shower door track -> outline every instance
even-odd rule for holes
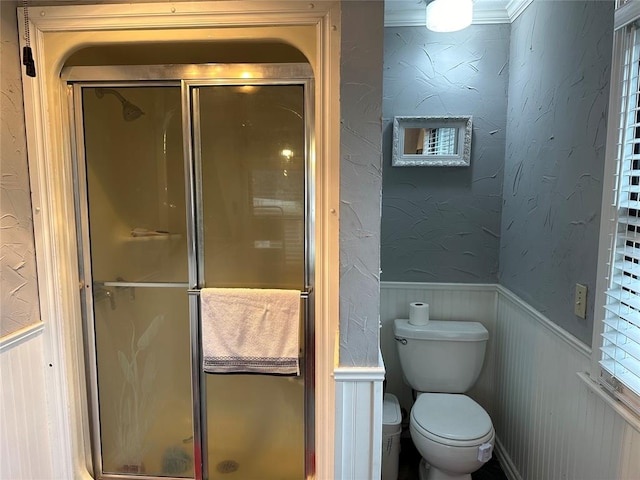
[[[304,89],[304,137],[305,150],[304,173],[304,277],[305,289],[300,292],[303,302],[304,353],[301,364],[304,375],[304,478],[313,478],[315,474],[315,329],[314,325],[315,199],[314,143],[313,73],[309,64],[212,64],[190,65],[104,66],[77,66],[64,68],[61,77],[69,86],[70,93],[68,97],[75,190],[80,275],[84,315],[85,359],[91,435],[93,477],[101,479],[156,479],[173,480],[170,476],[111,474],[102,472],[102,453],[97,388],[97,371],[91,285],[101,288],[184,287],[188,293],[189,301],[191,340],[191,362],[194,447],[194,451],[194,473],[195,480],[208,480],[205,396],[198,308],[199,290],[204,287],[202,271],[197,264],[203,256],[201,213],[198,194],[201,188],[198,169],[199,159],[194,147],[199,142],[193,120],[198,118],[198,112],[192,110],[192,95],[197,95],[197,87],[241,85],[302,85]],[[86,176],[83,137],[81,91],[83,87],[119,87],[123,86],[180,86],[182,93],[182,120],[187,201],[187,230],[189,282],[152,282],[118,281],[92,282],[88,228],[87,186],[80,180]],[[246,71],[258,72],[247,79]]]

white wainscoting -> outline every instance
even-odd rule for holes
[[[0,344],[0,478],[15,480],[55,479],[50,438],[45,377],[45,365],[42,333],[44,324],[38,323],[1,339]]]
[[[441,284],[381,282],[381,347],[387,371],[387,390],[398,395],[404,408],[412,404],[410,390],[403,383],[391,328],[393,318],[407,318],[409,302],[420,301],[430,303],[431,318],[447,320],[457,319],[481,321],[490,332],[491,339],[479,387],[470,394],[490,412],[497,434],[497,452],[505,472],[510,479],[571,480],[640,480],[640,434],[636,425],[624,420],[596,388],[590,387],[579,372],[587,372],[590,365],[590,348],[551,322],[508,290],[498,285]]]
[[[512,479],[640,480],[640,433],[615,412],[599,393],[594,392],[577,373],[589,371],[590,365],[590,348],[557,326],[503,287],[497,287],[496,337],[497,351],[495,366],[495,412],[492,418],[498,434],[499,450],[503,458],[503,465]]]
[[[385,371],[381,356],[379,367],[337,367],[334,371],[336,397],[335,468],[335,480],[379,479],[381,475],[383,386]]]

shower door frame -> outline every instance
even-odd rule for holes
[[[173,87],[181,89],[182,131],[185,183],[188,268],[188,283],[156,284],[127,282],[127,287],[144,286],[161,286],[187,287],[190,327],[192,404],[194,441],[194,480],[208,480],[207,414],[206,403],[205,374],[201,367],[202,359],[199,317],[199,289],[205,287],[201,264],[204,255],[202,210],[198,97],[198,87],[227,86],[253,86],[298,85],[303,86],[304,158],[304,290],[301,297],[304,303],[303,313],[304,343],[302,363],[304,374],[304,478],[313,478],[315,474],[315,299],[314,289],[315,269],[315,175],[314,102],[315,96],[313,71],[308,63],[256,63],[249,64],[148,65],[140,66],[77,66],[64,68],[61,77],[68,89],[69,126],[76,209],[76,224],[83,321],[84,349],[93,470],[95,478],[120,480],[130,478],[125,474],[103,474],[102,451],[98,395],[97,363],[93,301],[93,285],[88,223],[89,217],[83,132],[82,89],[86,87]],[[166,476],[134,475],[134,479],[173,479]]]

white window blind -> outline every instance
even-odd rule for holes
[[[616,214],[611,244],[610,267],[601,351],[602,383],[620,399],[636,410],[640,410],[640,197],[640,36],[636,25],[626,27],[621,45],[621,68],[620,103],[616,152],[616,170],[614,204]]]
[[[439,127],[425,130],[423,146],[423,152],[429,155],[453,155],[457,154],[457,128]]]

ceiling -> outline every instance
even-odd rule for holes
[[[533,0],[474,0],[474,24],[505,23],[511,23]],[[385,0],[385,26],[416,26],[425,24],[425,0]]]

